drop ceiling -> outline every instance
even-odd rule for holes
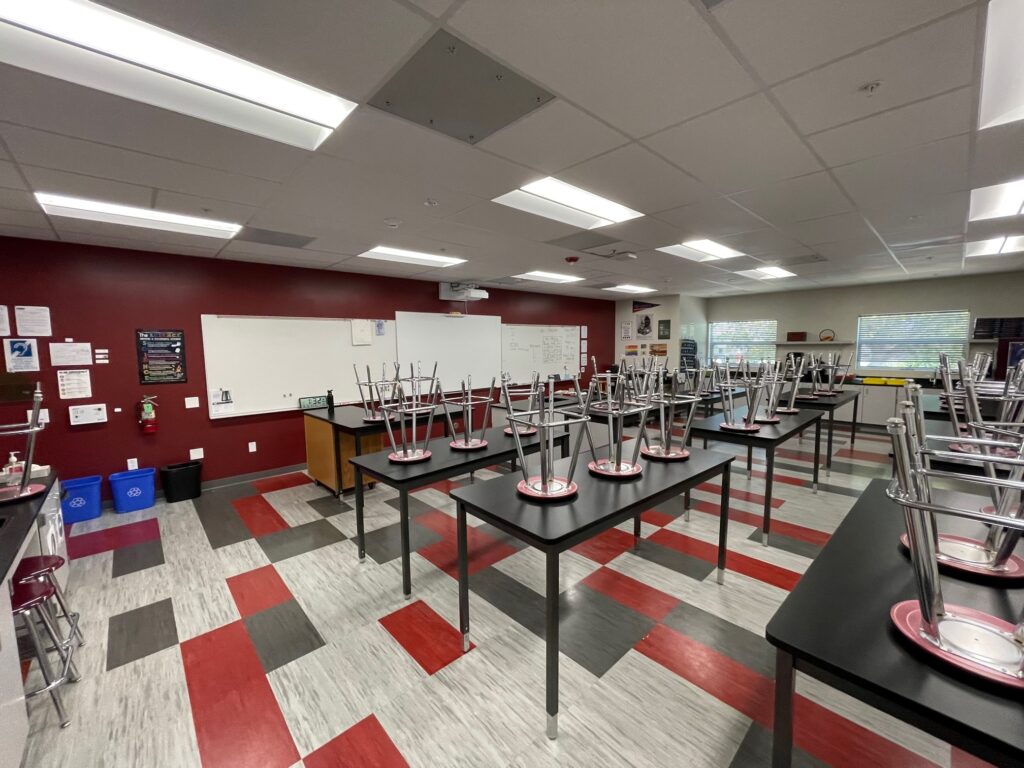
[[[0,65],[0,235],[431,280],[449,280],[614,300],[602,287],[619,282],[642,282],[656,289],[706,297],[1024,269],[1024,256],[963,259],[970,189],[1024,177],[1024,121],[976,131],[985,2],[978,0],[645,0],[641,3],[532,0],[219,0],[109,0],[105,5],[356,101],[361,106],[315,151],[302,150],[7,65]],[[400,74],[408,79],[425,46],[437,39],[462,41],[504,73],[548,96],[484,137],[462,140],[370,105]],[[231,242],[46,216],[31,195],[39,190],[243,223],[247,229]],[[589,232],[496,204],[491,199],[550,175],[643,212],[644,217]],[[447,269],[364,261],[356,255],[378,245],[456,256],[467,262]],[[701,264],[658,252],[657,248],[706,237],[748,254],[737,259]],[[587,279],[565,286],[510,278],[534,270],[575,273]],[[766,265],[785,265],[797,277],[759,282],[733,273]],[[637,258],[607,258],[607,249],[635,252]],[[1024,221],[1009,221],[1006,232],[1024,232]],[[457,92],[444,94],[450,108],[459,106]]]

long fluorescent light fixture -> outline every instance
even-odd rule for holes
[[[352,102],[234,56],[86,0],[8,0],[0,4],[0,30],[0,60],[5,63],[305,149],[316,149],[357,105]]]
[[[619,285],[601,289],[603,290],[615,292],[635,294],[650,293],[655,291],[656,289],[628,284]]]
[[[769,266],[748,270],[737,271],[735,274],[754,279],[774,279],[797,276],[796,274],[782,268]]]
[[[377,246],[368,251],[358,255],[360,258],[364,258],[401,263],[442,268],[448,267],[458,264],[465,263],[465,259],[383,246]]]
[[[228,239],[234,237],[243,226],[239,224],[105,202],[47,193],[36,193],[35,197],[45,212],[52,216],[89,220],[201,236]]]
[[[1024,36],[1024,6],[1017,0],[992,0],[988,3],[979,117],[979,129],[984,129],[1024,119],[1024,79],[1020,75],[1024,68],[1024,55],[1020,42]]]
[[[557,283],[561,284],[577,282],[584,280],[582,277],[542,271],[532,271],[523,274],[515,275],[512,277],[528,280],[551,283]]]
[[[1024,213],[1024,178],[1010,182],[971,190],[969,220],[973,221],[1019,215]]]
[[[969,258],[984,256],[1002,255],[1024,251],[1024,236],[1013,236],[1011,237],[1000,237],[982,241],[968,242],[965,246],[965,256]]]
[[[551,177],[547,177],[493,199],[493,202],[585,229],[593,229],[638,218],[645,215],[617,203]]]
[[[686,241],[680,244],[657,248],[657,250],[666,253],[699,262],[727,259],[745,255],[744,253],[707,239]]]

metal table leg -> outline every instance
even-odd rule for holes
[[[747,445],[747,475],[748,479],[752,477],[752,453],[753,449],[752,445]]]
[[[639,542],[641,538],[641,517],[638,513],[634,518],[634,546],[639,546]]]
[[[411,580],[409,514],[408,491],[403,488],[400,492],[400,533],[401,545],[403,593],[407,599],[411,597]]]
[[[851,436],[850,447],[853,449],[855,442],[857,422],[857,416],[859,404],[859,392],[855,396],[853,403],[853,414],[851,424]]]
[[[469,604],[468,593],[469,585],[468,562],[467,527],[465,507],[460,502],[457,506],[457,533],[459,589],[459,613],[463,652],[468,652],[470,648]]]
[[[723,471],[721,485],[720,519],[717,583],[724,584],[727,555],[727,539],[729,516],[730,464],[725,464]]]
[[[773,485],[775,446],[771,445],[766,450],[765,496],[763,514],[762,545],[769,546],[769,539],[771,516],[771,506]]]
[[[547,714],[546,734],[549,739],[558,739],[558,722],[559,674],[558,670],[559,656],[559,553],[549,551],[546,555],[546,707]]]
[[[774,719],[772,754],[772,768],[790,768],[792,760],[793,738],[793,722],[795,675],[792,655],[778,648],[776,654]]]
[[[818,489],[820,462],[821,434],[821,420],[819,416],[815,421],[815,456],[813,470],[812,492],[816,494]]]
[[[690,520],[690,506],[691,502],[690,491],[688,488],[684,495],[684,520],[688,523]]]
[[[357,533],[358,557],[361,562],[365,559],[365,542],[364,519],[364,494],[362,470],[356,466],[355,471],[355,502]]]
[[[829,477],[831,472],[833,445],[834,419],[835,408],[833,407],[828,410],[828,425],[827,444],[826,467],[826,476]]]

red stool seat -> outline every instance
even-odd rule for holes
[[[49,583],[34,581],[35,582],[20,583],[15,586],[11,597],[13,613],[23,613],[43,603],[54,596],[55,592],[54,587]]]
[[[62,557],[55,555],[39,555],[24,557],[17,567],[14,574],[14,581],[18,583],[35,580],[52,573],[64,565],[65,561]]]

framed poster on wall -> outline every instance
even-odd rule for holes
[[[187,383],[187,375],[184,330],[164,329],[150,330],[136,329],[136,342],[139,377],[139,384]]]

